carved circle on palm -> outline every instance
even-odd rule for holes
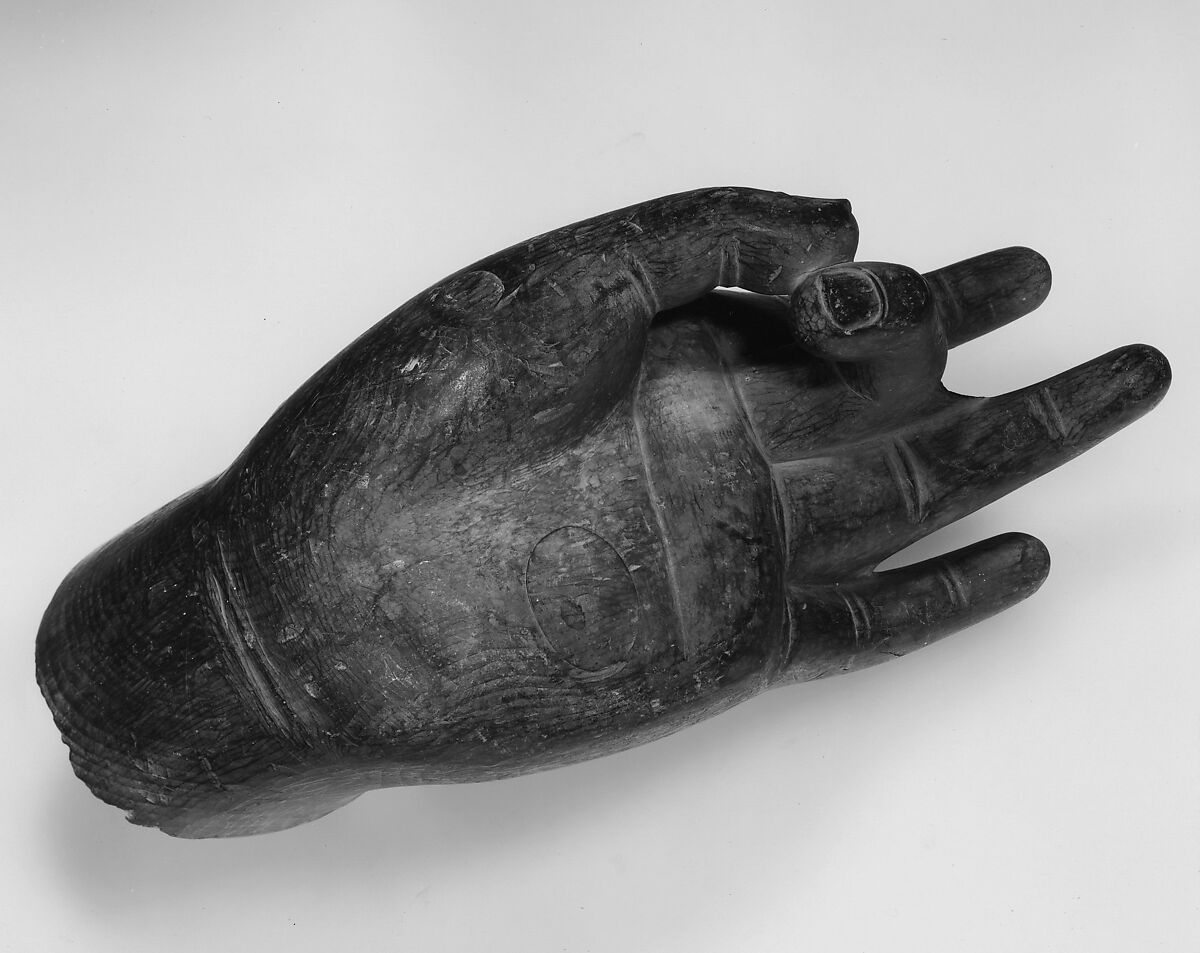
[[[580,526],[564,526],[544,536],[531,551],[526,570],[526,592],[544,650],[552,657],[570,665],[578,675],[589,680],[608,677],[627,667],[639,635],[640,617],[638,592],[626,563],[612,545],[592,531]]]

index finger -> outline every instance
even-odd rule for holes
[[[627,277],[640,286],[656,312],[688,303],[719,286],[734,286],[763,294],[789,294],[805,271],[852,258],[857,246],[858,230],[847,200],[809,198],[745,188],[716,188],[691,191],[655,199],[557,229],[489,256],[463,271],[485,271],[497,276],[509,296],[531,281],[562,278],[557,287],[564,295],[585,303],[592,281],[618,281]]]

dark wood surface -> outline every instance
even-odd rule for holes
[[[390,315],[325,366],[284,405],[225,473],[140,523],[79,564],[55,595],[38,636],[37,675],[80,775],[99,797],[174,835],[215,836],[271,831],[312,819],[379,785],[483,780],[552,767],[657,738],[772,687],[859,668],[909,651],[1025,598],[1044,580],[1049,557],[1037,539],[1012,533],[907,569],[874,572],[886,556],[1079,454],[1152,407],[1170,382],[1165,358],[1145,345],[1120,349],[1044,383],[999,398],[962,398],[939,384],[948,349],[1029,312],[1050,290],[1048,265],[1029,249],[1005,249],[922,275],[897,264],[852,262],[858,234],[848,204],[733,188],[671,195],[534,238],[450,276]]]

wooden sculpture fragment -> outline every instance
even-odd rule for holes
[[[909,568],[875,572],[887,556],[1077,455],[1152,408],[1170,383],[1167,360],[1146,345],[1124,347],[1035,386],[994,398],[961,397],[940,385],[948,350],[1038,307],[1051,286],[1047,263],[1029,249],[1006,248],[923,275],[898,264],[852,262],[858,234],[848,203],[741,189],[708,189],[661,198],[539,236],[456,273],[399,308],[327,364],[282,406],[229,469],[131,528],[80,563],[55,594],[37,637],[37,676],[82,780],[135,821],[181,836],[222,836],[276,830],[315,818],[378,786],[492,779],[553,767],[655,739],[773,687],[860,668],[915,649],[1017,602],[1039,587],[1050,565],[1045,548],[1029,535],[1007,534]]]

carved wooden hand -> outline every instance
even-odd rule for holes
[[[1044,580],[1049,557],[1037,539],[1008,534],[906,569],[873,571],[890,554],[1078,454],[1153,407],[1170,382],[1167,361],[1149,346],[1122,348],[1030,389],[986,400],[952,395],[939,384],[948,349],[1036,308],[1050,288],[1049,268],[1036,252],[1009,248],[922,276],[897,264],[851,264],[858,234],[847,204],[735,188],[673,195],[568,227],[506,250],[446,279],[390,315],[323,368],[282,407],[228,471],[135,526],[76,567],[55,596],[38,635],[37,675],[80,775],[99,797],[174,835],[217,836],[274,830],[312,819],[379,785],[492,779],[589,758],[661,736],[773,686],[855,669],[907,652],[1025,598]],[[708,295],[718,285],[757,293]]]

